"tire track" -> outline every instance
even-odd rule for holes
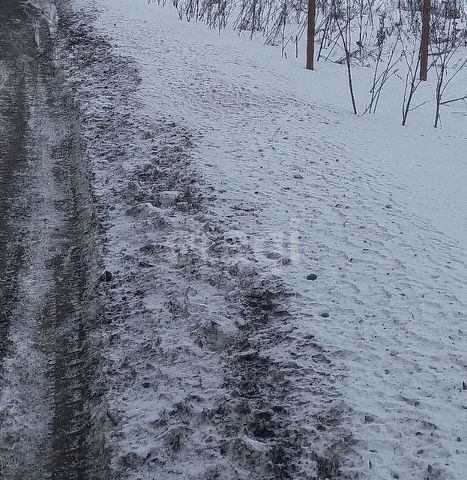
[[[22,248],[20,242],[12,242],[11,238],[18,238],[18,226],[13,223],[12,218],[20,214],[11,200],[12,194],[17,187],[16,177],[24,166],[26,159],[25,139],[27,127],[27,105],[25,92],[27,72],[20,62],[16,64],[12,55],[16,48],[16,37],[22,34],[22,27],[14,27],[11,17],[18,14],[15,2],[9,1],[4,3],[0,12],[0,72],[4,73],[0,87],[0,150],[3,154],[0,158],[0,270],[1,274],[0,279],[0,372],[7,346],[9,320],[18,290],[17,278],[15,274],[22,260]]]
[[[16,27],[0,38],[6,52],[1,65],[7,72],[7,82],[0,93],[11,102],[0,100],[5,122],[0,126],[7,134],[4,141],[6,154],[0,164],[2,194],[0,198],[1,229],[0,234],[0,267],[11,274],[0,285],[0,361],[4,356],[4,366],[0,380],[0,477],[7,479],[108,479],[108,461],[102,430],[105,408],[102,404],[102,387],[99,383],[101,361],[99,356],[103,317],[102,294],[99,288],[101,265],[99,229],[90,182],[91,173],[85,153],[86,149],[82,138],[80,114],[57,56],[67,30],[63,22],[56,38],[51,32],[50,18],[55,12],[53,4],[45,3],[40,6],[11,11]]]

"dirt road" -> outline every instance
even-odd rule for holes
[[[79,114],[61,71],[54,60],[55,52],[56,13],[53,5],[45,3],[33,7],[2,0],[0,22],[0,153],[0,313],[0,479],[105,479],[107,466],[102,444],[93,432],[99,428],[98,407],[101,398],[92,387],[100,369],[95,344],[102,315],[99,298],[100,272],[99,243],[86,159],[83,153]]]

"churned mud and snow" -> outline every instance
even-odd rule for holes
[[[23,132],[21,159],[0,164],[3,178],[14,177],[24,194],[14,190],[0,197],[0,218],[19,217],[23,220],[0,228],[0,265],[15,274],[0,284],[2,295],[0,354],[2,360],[0,460],[5,478],[182,479],[464,479],[467,468],[467,338],[466,334],[467,274],[467,112],[457,105],[445,109],[442,129],[432,129],[430,103],[414,112],[407,127],[399,127],[399,103],[389,91],[377,116],[354,116],[349,113],[344,66],[326,64],[311,74],[298,61],[281,59],[279,50],[226,32],[209,31],[202,25],[180,21],[175,10],[142,0],[75,0],[41,9],[55,46],[43,72],[31,72],[26,83],[16,82],[7,59],[0,89],[28,99],[19,112],[6,108],[0,122],[1,133]],[[359,97],[364,96],[368,71],[356,70]]]
[[[86,157],[81,130],[81,117],[66,78],[57,61],[59,48],[57,8],[44,0],[35,4],[14,4],[10,14],[2,17],[2,69],[5,73],[0,92],[2,112],[2,195],[0,199],[2,224],[0,228],[2,277],[0,284],[1,331],[0,354],[0,477],[5,479],[88,478],[105,478],[108,463],[103,451],[102,434],[99,427],[106,410],[101,405],[100,388],[95,385],[100,373],[100,348],[102,309],[98,285],[102,267],[98,224],[91,186],[90,166]]]

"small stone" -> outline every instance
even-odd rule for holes
[[[375,419],[374,418],[372,415],[365,415],[364,420],[365,418],[365,422],[372,423],[370,422],[374,422]]]
[[[306,276],[307,280],[315,281],[317,279],[317,275],[313,273],[310,274]]]
[[[319,315],[323,318],[327,318],[329,317],[329,313],[327,312],[323,312]]]
[[[464,380],[462,383],[462,390],[465,390],[463,391],[467,390],[467,384]]]
[[[103,275],[103,280],[104,278],[105,282],[109,282],[112,281],[113,277],[113,273],[107,270],[106,270]]]

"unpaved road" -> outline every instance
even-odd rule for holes
[[[93,436],[93,426],[97,425],[96,416],[91,422],[90,411],[95,412],[99,398],[92,386],[99,369],[92,338],[99,327],[101,316],[99,296],[99,244],[86,160],[83,154],[79,115],[61,72],[55,61],[55,7],[44,2],[36,8],[9,0],[0,2],[0,169],[0,476],[3,480],[23,479],[97,479],[106,477],[107,464],[99,439]]]

